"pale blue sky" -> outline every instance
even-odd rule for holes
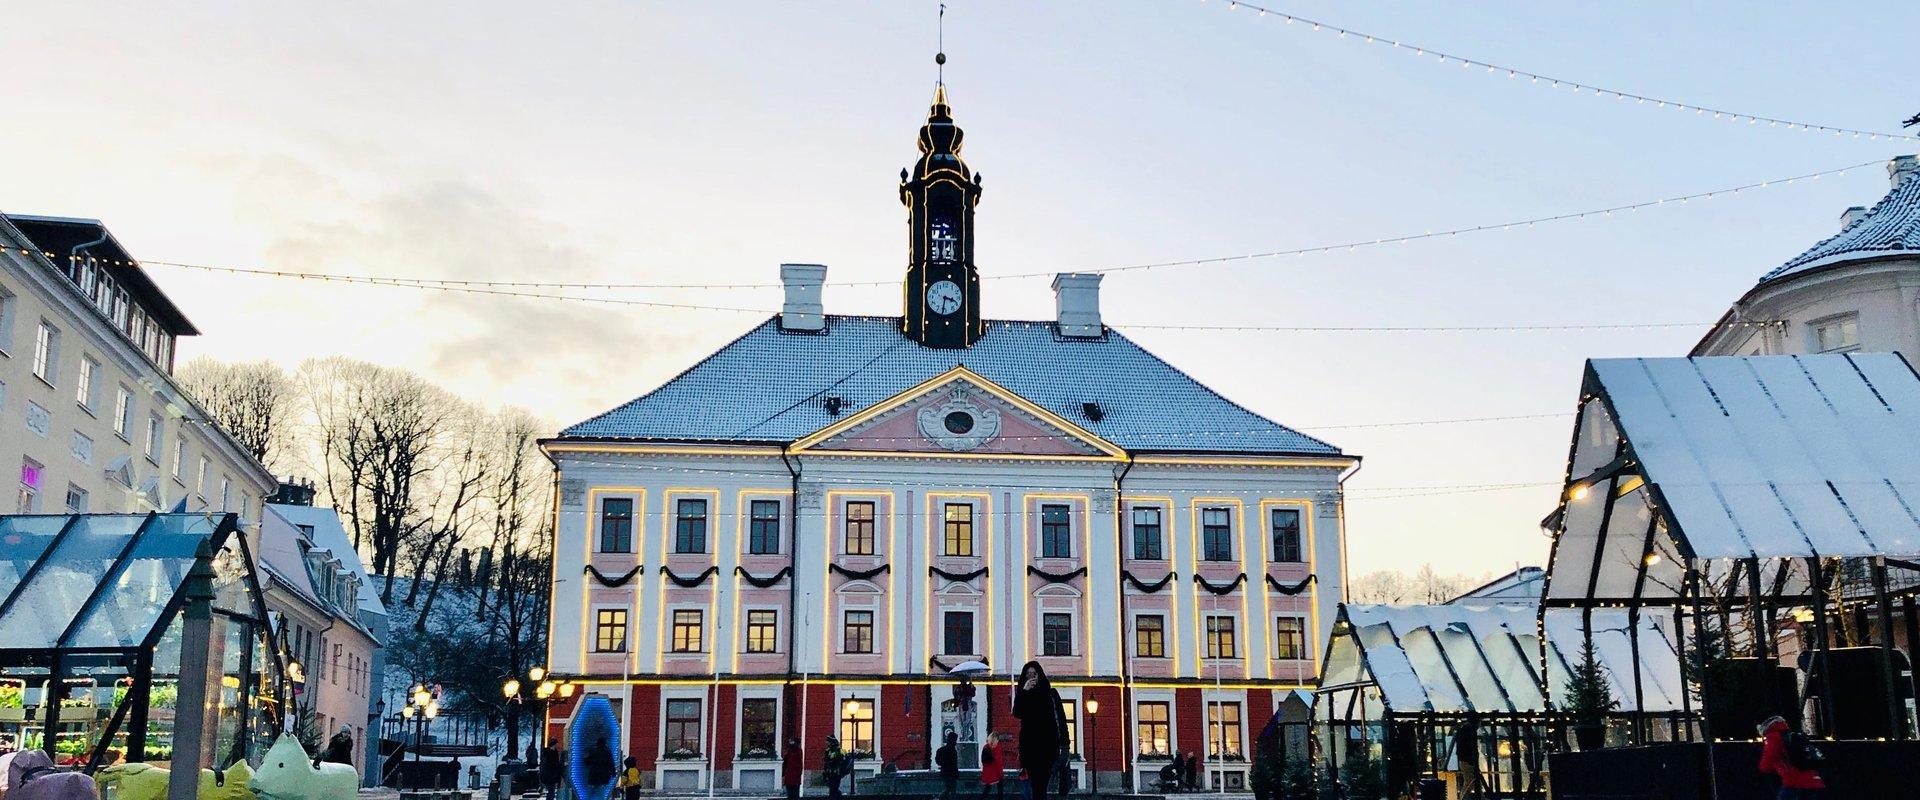
[[[0,114],[0,210],[101,217],[143,258],[389,275],[541,280],[769,282],[782,260],[828,263],[831,280],[892,280],[904,271],[904,215],[893,190],[932,88],[933,2],[860,3],[258,3],[39,3],[6,10],[7,113]],[[1534,86],[1197,0],[1033,3],[952,1],[948,17],[949,87],[971,164],[986,176],[977,253],[984,275],[1075,269],[1281,249],[1489,223],[1697,192],[1862,162],[1920,148],[1743,124]],[[1406,325],[1709,321],[1764,271],[1836,229],[1840,210],[1884,193],[1884,171],[1871,170],[1626,215],[1369,250],[1110,277],[1102,294],[1109,322]],[[1908,78],[1920,7],[1910,3],[1840,5],[1298,2],[1274,8],[1526,70],[1737,111],[1886,131],[1920,109]],[[153,270],[205,332],[185,353],[286,360],[340,353],[418,369],[479,400],[523,404],[558,423],[571,422],[644,391],[753,324],[749,314],[630,309]],[[1307,334],[1138,331],[1132,336],[1225,394],[1287,425],[1311,426],[1571,411],[1584,357],[1683,354],[1699,328],[1569,333]],[[1537,522],[1552,506],[1553,487],[1413,497],[1387,487],[1557,482],[1563,470],[1571,420],[1326,431],[1323,436],[1368,459],[1348,508],[1353,567],[1496,571],[1545,557]],[[1045,280],[988,281],[984,301],[990,317],[1043,318],[1052,311]],[[829,311],[897,314],[897,288],[831,288]],[[773,309],[777,291],[627,293],[621,296]]]

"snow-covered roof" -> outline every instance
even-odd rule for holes
[[[1572,666],[1578,659],[1583,638],[1579,611],[1548,610],[1545,623],[1548,640],[1545,655],[1547,697],[1542,696],[1539,610],[1535,606],[1449,604],[1445,605],[1343,605],[1330,648],[1323,692],[1365,684],[1376,685],[1388,712],[1396,714],[1529,714],[1560,708]],[[1682,707],[1679,659],[1672,638],[1652,613],[1639,619],[1640,697],[1647,712],[1671,711]],[[1635,709],[1633,645],[1625,609],[1595,609],[1592,618],[1596,657],[1608,675],[1621,710]]]
[[[1541,596],[1546,570],[1536,566],[1521,566],[1514,571],[1466,592],[1448,602],[1452,604],[1487,604],[1491,603],[1514,604],[1529,606],[1537,605]]]
[[[795,441],[961,365],[969,370],[1127,450],[1323,455],[1339,455],[1336,447],[1273,422],[1225,398],[1114,330],[1099,338],[1062,338],[1051,322],[989,321],[984,335],[968,349],[939,349],[920,346],[901,334],[898,317],[828,316],[823,332],[784,331],[773,317],[650,393],[560,432],[561,438],[702,442],[781,443]],[[826,396],[839,397],[835,414],[827,410]],[[1088,404],[1098,404],[1097,421],[1087,414]]]
[[[310,526],[312,542],[315,548],[328,551],[339,560],[343,568],[358,578],[361,589],[357,593],[359,611],[383,616],[387,613],[369,579],[369,574],[357,553],[350,536],[344,530],[338,514],[334,509],[304,505],[267,504],[266,508],[294,526]],[[303,567],[297,571],[304,576],[305,572]]]
[[[1888,165],[1892,186],[1887,194],[1862,214],[1849,214],[1850,220],[1839,233],[1820,242],[1762,277],[1761,284],[1851,261],[1895,255],[1912,255],[1920,259],[1920,176],[1920,161],[1913,154],[1893,158]]]

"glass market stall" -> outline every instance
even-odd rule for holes
[[[204,546],[213,575],[212,633],[208,648],[210,713],[201,751],[222,766],[263,753],[281,718],[282,673],[249,548],[233,514],[0,515],[0,735],[18,747],[46,749],[59,763],[93,768],[120,761],[170,761],[176,734],[173,723],[180,676],[185,582]]]

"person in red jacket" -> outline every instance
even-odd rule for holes
[[[789,737],[786,742],[782,767],[783,773],[783,783],[788,800],[797,800],[803,777],[803,754],[798,738]]]
[[[1759,726],[1764,738],[1763,748],[1758,767],[1760,773],[1777,775],[1782,783],[1777,800],[1817,800],[1823,793],[1825,785],[1818,771],[1795,766],[1789,756],[1787,739],[1790,727],[1783,717],[1773,716]]]

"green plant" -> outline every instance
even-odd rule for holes
[[[1583,644],[1578,661],[1574,665],[1566,685],[1565,710],[1571,715],[1576,726],[1596,726],[1602,723],[1607,714],[1617,709],[1620,703],[1613,695],[1606,667],[1600,663],[1590,641]]]
[[[1378,800],[1384,796],[1387,787],[1382,763],[1372,757],[1369,747],[1363,743],[1350,748],[1339,776],[1339,781],[1345,790],[1344,796],[1350,800]]]
[[[0,708],[23,708],[23,698],[24,690],[22,685],[9,683],[0,685]]]

